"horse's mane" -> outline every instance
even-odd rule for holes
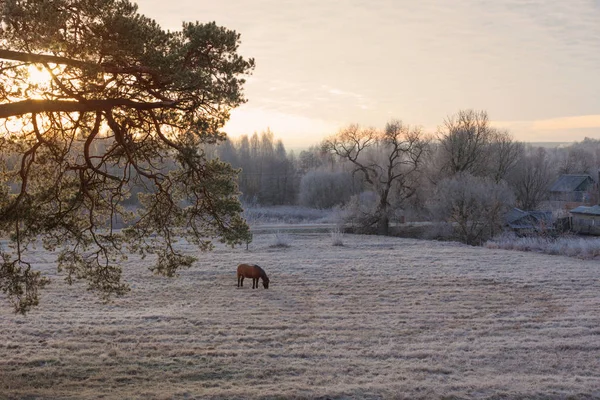
[[[253,266],[258,268],[260,272],[262,278],[263,275],[264,276],[266,277],[266,273],[259,265],[255,264],[253,264]]]

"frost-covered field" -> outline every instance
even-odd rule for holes
[[[272,235],[257,235],[249,250],[218,248],[173,280],[150,276],[145,261],[131,259],[125,269],[132,293],[106,306],[81,287],[67,291],[58,276],[44,296],[42,305],[27,317],[14,316],[4,304],[0,310],[0,398],[86,399],[295,398],[395,398],[418,399],[455,398],[600,399],[600,265],[597,261],[405,239],[344,235],[343,246],[334,246],[329,234],[290,234],[287,239],[291,247],[271,248]],[[235,266],[242,261],[262,264],[272,280],[269,290],[236,289]],[[50,256],[41,252],[36,255],[50,275],[54,274]]]

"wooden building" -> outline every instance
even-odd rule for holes
[[[598,200],[597,197],[597,185],[594,179],[589,174],[569,174],[565,175],[561,175],[557,181],[552,185],[549,191],[550,197],[550,201],[556,202],[573,203],[584,205],[596,204]]]
[[[520,235],[524,235],[536,233],[546,233],[554,230],[552,216],[552,211],[526,211],[516,208],[514,208],[505,215],[505,223],[508,228]]]
[[[574,209],[570,210],[572,217],[572,230],[575,232],[585,234],[600,235],[600,205],[596,205],[590,207],[584,206],[580,206]]]

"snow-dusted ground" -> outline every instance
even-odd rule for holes
[[[130,295],[105,305],[80,286],[67,290],[55,273],[50,256],[40,251],[35,255],[55,281],[44,294],[41,306],[26,317],[15,316],[4,304],[0,308],[0,398],[132,399],[211,398],[476,398],[600,399],[600,268],[599,261],[472,247],[456,244],[370,236],[344,235],[344,246],[334,246],[329,234],[289,234],[290,248],[271,248],[271,234],[256,234],[249,250],[222,248],[200,256],[200,261],[175,279],[155,277],[147,271],[148,261],[131,259],[124,268],[132,289]],[[235,268],[241,261],[261,264],[272,279],[269,290],[236,287]]]

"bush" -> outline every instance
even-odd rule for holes
[[[562,236],[555,238],[544,236],[537,236],[519,237],[512,233],[505,233],[488,241],[485,246],[489,248],[511,250],[537,252],[554,255],[560,255],[585,259],[591,259],[600,258],[600,238],[587,238],[578,236],[568,235]]]
[[[272,239],[270,243],[269,247],[275,247],[286,248],[291,246],[291,238],[288,234],[277,231],[276,233],[272,235]]]
[[[328,210],[322,210],[296,206],[275,206],[267,207],[251,206],[245,205],[243,215],[250,225],[259,224],[286,223],[284,224],[307,223],[329,223],[336,222],[336,215],[334,211]]]
[[[377,196],[374,192],[366,191],[358,195],[352,196],[349,202],[343,207],[342,216],[343,222],[351,225],[351,230],[353,233],[368,234],[372,234],[376,233],[376,224],[378,220],[376,215],[377,203]]]
[[[353,179],[351,174],[343,171],[337,172],[313,170],[306,173],[301,179],[299,193],[299,202],[302,206],[320,209],[328,209],[340,204],[347,202],[351,197],[353,189]]]
[[[514,201],[514,196],[505,183],[497,183],[487,178],[474,176],[464,173],[439,182],[436,188],[435,194],[428,206],[435,220],[453,223],[457,236],[462,242],[473,245],[479,245],[492,236],[495,232],[499,232],[503,224],[503,216]]]
[[[344,234],[338,227],[330,232],[331,237],[333,246],[344,246],[343,239]]]
[[[424,226],[423,232],[420,238],[428,240],[451,240],[454,236],[454,229],[451,223],[443,222],[436,222]]]

